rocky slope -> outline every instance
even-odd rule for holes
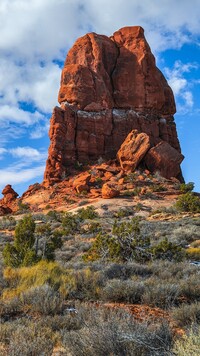
[[[173,176],[180,177],[180,164],[183,158],[180,152],[180,148],[173,116],[176,110],[173,93],[163,75],[156,66],[154,57],[144,36],[144,30],[139,26],[123,28],[116,32],[111,37],[90,33],[77,40],[68,53],[62,73],[60,90],[58,99],[61,106],[54,109],[52,117],[49,135],[51,140],[44,178],[44,185],[49,186],[65,178],[70,172],[70,167],[79,162],[94,162],[101,157],[107,159],[115,158],[117,152],[131,130],[137,130],[148,135],[150,143],[148,158],[143,160],[145,166],[152,171],[160,170],[163,175],[167,177]],[[173,164],[167,163],[173,160]]]

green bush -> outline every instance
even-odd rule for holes
[[[119,225],[115,220],[112,230],[111,235],[102,232],[98,234],[92,246],[88,252],[84,257],[84,260],[87,261],[95,260],[99,258],[105,258],[113,260],[119,260],[126,261],[130,259],[134,259],[137,261],[143,261],[148,260],[150,255],[147,250],[151,241],[146,237],[141,236],[140,234],[139,219],[134,217],[131,221],[119,223]]]
[[[180,184],[180,191],[183,193],[191,192],[194,188],[194,183],[192,182],[190,182],[186,184],[184,183]]]
[[[183,260],[185,254],[182,248],[174,243],[170,242],[169,242],[167,238],[166,238],[160,242],[156,245],[150,248],[150,252],[152,253],[152,258],[155,259],[162,259],[173,260],[178,262]]]
[[[78,209],[76,216],[76,217],[82,221],[86,219],[90,219],[91,220],[97,218],[99,216],[97,212],[95,211],[95,207],[91,205],[86,208],[84,208]]]
[[[185,212],[191,212],[196,213],[200,212],[200,199],[192,193],[191,192],[187,192],[187,193],[182,195],[178,198],[176,203],[175,206],[178,211]]]
[[[78,230],[79,225],[78,221],[76,217],[77,216],[71,213],[67,212],[66,212],[63,217],[62,220],[62,225],[65,230],[67,235],[70,234],[71,234]]]
[[[178,307],[179,308],[174,308],[172,312],[173,319],[175,320],[179,327],[181,327],[181,328],[190,326],[193,324],[200,324],[200,302],[194,302],[196,303],[187,304],[183,304]]]
[[[35,239],[34,235],[35,227],[35,223],[31,215],[27,215],[21,220],[20,220],[15,229],[14,241],[13,245],[7,243],[3,251],[4,263],[8,266],[14,267],[25,266],[31,265],[37,262],[37,256],[34,247]]]
[[[3,251],[4,263],[8,266],[16,268],[24,266],[28,266],[32,265],[36,263],[41,259],[54,260],[55,255],[54,254],[56,249],[62,247],[62,241],[60,236],[54,235],[51,233],[51,229],[49,224],[42,224],[38,226],[35,233],[36,226],[33,218],[31,215],[27,215],[21,220],[20,220],[15,229],[14,241],[13,244],[7,243]],[[41,241],[43,238],[43,243],[41,246]]]

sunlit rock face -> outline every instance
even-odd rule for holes
[[[114,33],[111,37],[90,33],[78,39],[68,53],[62,73],[58,100],[61,106],[55,108],[52,115],[49,135],[51,143],[50,144],[44,179],[44,184],[49,185],[61,180],[69,172],[70,168],[76,161],[83,162],[93,162],[100,157],[108,159],[114,158],[121,145],[131,131],[136,130],[149,136],[150,149],[154,147],[163,141],[168,143],[174,150],[180,152],[180,148],[173,116],[176,110],[173,93],[162,73],[156,66],[154,57],[144,35],[144,30],[138,26],[126,27]],[[176,177],[180,172],[180,156],[176,168],[172,173],[177,172]]]

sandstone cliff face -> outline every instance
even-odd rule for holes
[[[52,117],[49,135],[51,141],[44,179],[44,185],[52,184],[63,179],[70,168],[76,161],[83,162],[95,161],[100,157],[109,159],[114,158],[121,145],[132,129],[149,136],[150,146],[153,147],[163,141],[168,143],[174,150],[180,152],[180,148],[173,116],[176,110],[173,93],[166,80],[155,64],[155,59],[145,38],[143,29],[137,26],[123,28],[115,33],[110,37],[90,33],[77,40],[69,52],[62,72],[61,83],[58,99],[61,106],[54,109]],[[180,162],[173,172],[180,173]]]

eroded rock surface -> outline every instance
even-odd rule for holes
[[[148,135],[144,133],[140,133],[139,134],[137,130],[132,130],[127,137],[121,146],[118,152],[117,153],[117,157],[120,163],[122,169],[128,173],[129,172],[133,172],[136,168],[149,149],[150,147],[150,139]]]
[[[162,141],[166,142],[176,151],[181,152],[173,116],[176,110],[173,93],[163,75],[155,64],[155,59],[144,36],[144,30],[139,26],[123,28],[116,32],[111,37],[90,33],[78,39],[68,53],[62,73],[61,84],[58,100],[61,106],[55,108],[52,115],[49,135],[51,140],[44,178],[44,185],[48,186],[64,179],[74,165],[78,162],[96,162],[99,158],[108,159],[114,159],[121,145],[132,130],[136,130],[149,136],[150,147],[154,147]]]
[[[159,171],[159,172],[163,177],[168,178],[180,176],[178,175],[181,174],[180,165],[184,158],[185,157],[166,142],[162,141],[157,145],[149,150],[149,151],[145,157],[145,162],[148,168],[151,172],[154,172]]]
[[[0,215],[5,215],[11,213],[11,212],[16,210],[18,193],[16,193],[10,184],[9,184],[5,186],[2,192],[4,198],[0,199]]]
[[[61,86],[58,99],[61,104],[66,102],[75,108],[88,111],[100,111],[104,109],[121,108],[133,108],[136,110],[153,109],[164,114],[170,115],[175,113],[175,106],[173,94],[164,77],[155,64],[155,59],[145,38],[143,27],[135,26],[133,27],[125,27],[114,33],[110,38],[106,36],[90,33],[78,39],[68,53],[62,73]]]

